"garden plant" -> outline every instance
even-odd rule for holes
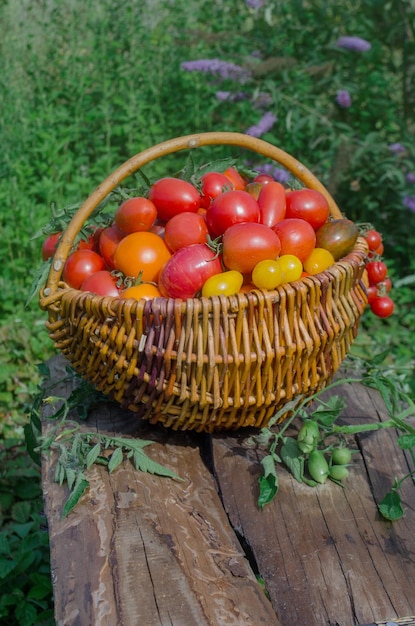
[[[42,266],[41,249],[46,235],[62,226],[80,203],[113,170],[133,154],[171,137],[206,131],[235,131],[263,138],[297,157],[324,183],[348,219],[381,233],[395,311],[385,320],[365,311],[351,357],[366,362],[361,378],[375,377],[400,432],[399,446],[412,450],[414,433],[402,426],[415,392],[414,304],[415,268],[415,6],[413,0],[328,2],[321,0],[109,0],[86,4],[78,0],[4,0],[0,7],[0,46],[2,65],[0,80],[0,195],[1,209],[0,286],[1,296],[0,337],[0,622],[12,625],[53,624],[47,528],[43,514],[39,466],[26,448],[35,446],[25,442],[30,416],[37,415],[43,401],[38,391],[46,373],[41,365],[55,353],[45,330],[45,313],[39,309],[35,282]],[[279,182],[290,184],[289,172],[256,158],[249,159],[223,147],[213,157],[243,159],[244,167],[271,174]],[[267,431],[261,436],[271,447],[264,477],[261,506],[269,500],[276,485],[274,435]],[[183,156],[177,154],[145,171],[152,180],[183,168]],[[321,422],[316,415],[320,436],[334,427],[334,417]],[[335,480],[346,473],[335,469]]]

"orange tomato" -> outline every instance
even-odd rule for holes
[[[233,167],[229,167],[222,173],[232,184],[235,190],[245,190],[246,185],[246,181],[237,170]]]
[[[114,255],[114,267],[128,276],[136,277],[140,274],[143,282],[157,282],[159,274],[162,268],[172,255],[164,242],[160,236],[151,232],[136,232],[130,234],[123,238],[117,246]]]
[[[156,285],[152,283],[146,283],[144,282],[137,285],[132,286],[126,289],[120,294],[123,299],[132,298],[137,300],[144,299],[148,300],[152,299],[156,297],[161,297],[161,293]]]

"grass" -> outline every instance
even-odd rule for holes
[[[22,447],[23,429],[40,377],[36,366],[54,353],[44,328],[45,316],[34,300],[26,307],[31,281],[39,262],[43,226],[49,221],[52,205],[60,208],[82,200],[116,167],[133,154],[164,139],[193,132],[219,130],[246,131],[270,111],[278,118],[262,137],[298,157],[326,184],[347,216],[359,222],[370,222],[384,234],[386,259],[395,285],[396,315],[383,322],[365,313],[355,350],[373,354],[387,352],[386,365],[398,370],[404,384],[414,393],[414,347],[409,336],[414,325],[415,213],[412,209],[415,187],[409,175],[415,172],[414,118],[415,88],[413,59],[415,11],[412,1],[394,0],[386,4],[354,0],[348,3],[296,0],[267,2],[162,0],[107,0],[86,5],[78,0],[54,0],[32,3],[21,0],[4,0],[0,7],[0,43],[2,70],[0,77],[0,139],[0,189],[2,245],[0,251],[0,403],[0,452],[3,456],[2,487],[14,494],[13,481],[24,465]],[[13,591],[0,571],[0,589],[11,601],[1,606],[0,616],[12,624],[35,624],[44,616],[46,598],[23,600],[36,580],[12,578]],[[33,523],[28,534],[41,538],[41,501],[30,497],[30,513],[24,495],[13,503],[2,501],[2,538],[17,532],[17,524]],[[207,71],[185,71],[182,62],[217,59],[250,72],[246,83]],[[335,45],[338,38],[347,34],[370,41],[370,51],[356,52]],[[148,172],[154,178],[176,170],[183,162],[181,156],[154,163]],[[336,99],[338,90],[349,91],[351,107],[340,107]],[[41,571],[48,564],[44,544],[39,559],[30,566]],[[28,462],[34,494],[39,483],[38,471]],[[25,508],[25,521],[10,511]]]

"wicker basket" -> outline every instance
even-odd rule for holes
[[[305,186],[319,190],[327,197],[332,217],[341,217],[341,212],[328,192],[309,170],[287,153],[262,140],[238,133],[213,132],[181,137],[161,143],[132,157],[115,171],[93,192],[76,213],[66,230],[56,251],[46,285],[41,292],[40,306],[48,312],[47,328],[56,348],[64,354],[78,372],[98,389],[147,420],[180,430],[191,429],[208,432],[246,427],[264,427],[274,413],[300,394],[308,396],[325,386],[331,380],[348,351],[355,336],[367,299],[363,278],[367,249],[364,240],[359,238],[353,251],[324,272],[277,288],[268,292],[258,290],[229,297],[196,298],[185,301],[161,297],[147,302],[99,296],[69,288],[61,279],[63,267],[77,234],[98,204],[128,176],[155,159],[177,151],[211,145],[231,145],[251,150],[284,166]]]

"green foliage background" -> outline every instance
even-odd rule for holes
[[[36,365],[54,352],[44,329],[45,316],[35,301],[24,307],[33,274],[39,263],[42,237],[33,238],[50,219],[52,203],[60,208],[84,199],[109,173],[130,156],[165,139],[194,132],[220,130],[244,132],[270,110],[278,119],[263,137],[299,158],[325,183],[346,215],[359,222],[370,222],[384,234],[386,259],[395,287],[396,315],[383,322],[366,313],[355,349],[366,354],[387,350],[390,367],[399,367],[408,389],[413,391],[414,348],[409,337],[414,328],[415,214],[405,199],[415,198],[415,185],[407,175],[415,172],[414,112],[415,108],[415,4],[413,0],[351,0],[343,3],[314,0],[275,0],[247,3],[241,0],[106,0],[86,4],[80,0],[3,0],[0,6],[0,50],[2,65],[0,76],[0,203],[1,207],[0,286],[0,395],[1,409],[0,432],[3,439],[20,439],[29,403],[39,381]],[[181,62],[214,58],[246,68],[251,78],[244,84],[209,73],[184,71]],[[35,624],[43,608],[36,599],[21,604],[21,597],[9,609],[0,603],[0,617],[20,608],[13,618],[19,624]],[[347,34],[370,41],[371,49],[360,53],[335,46],[338,38]],[[183,164],[183,155],[156,164],[146,173],[152,178],[168,173]],[[12,532],[17,521],[2,499],[2,524]],[[335,100],[338,89],[350,91],[352,107],[342,109]],[[243,98],[219,100],[216,92],[243,93]],[[404,149],[397,153],[389,148],[398,142]]]

